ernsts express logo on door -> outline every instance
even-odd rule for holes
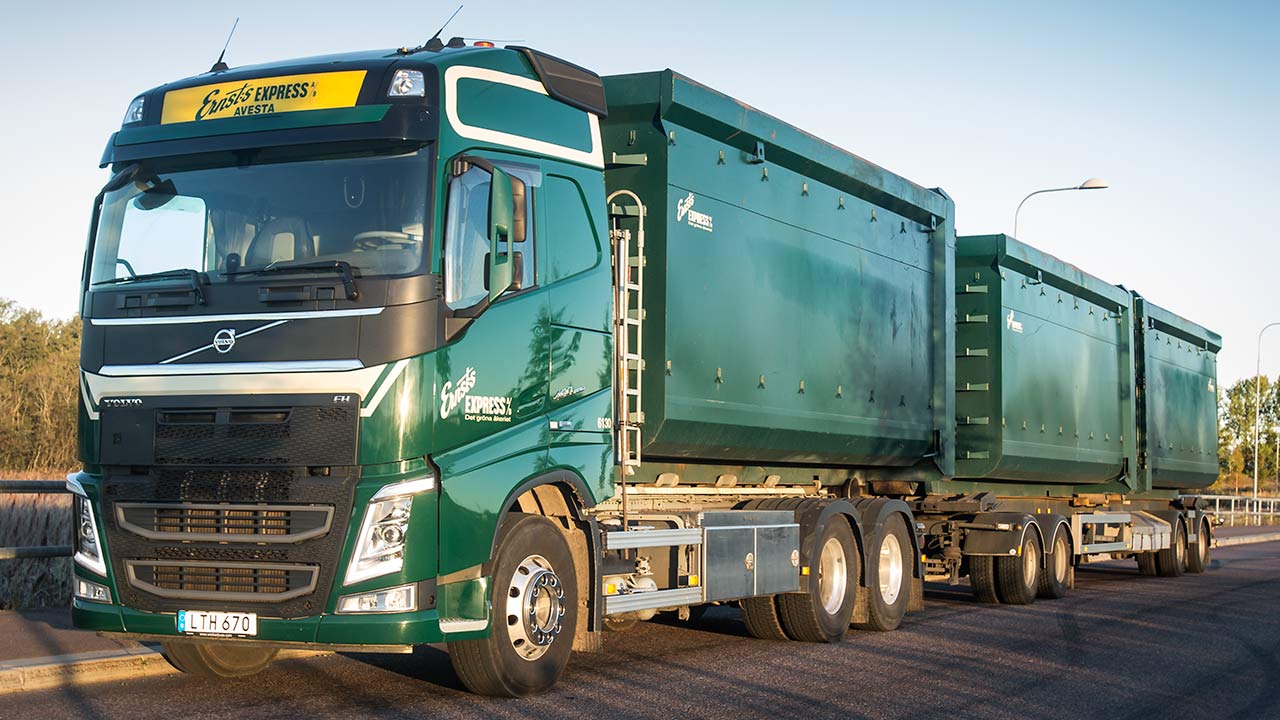
[[[359,70],[272,77],[206,85],[171,91],[164,96],[161,124],[166,124],[307,110],[353,107],[367,71]]]
[[[468,367],[461,378],[456,381],[447,381],[442,388],[440,415],[441,419],[448,419],[459,406],[463,405],[463,419],[467,421],[480,422],[494,422],[509,423],[512,419],[511,399],[507,397],[470,395],[477,381],[477,375],[474,368]]]

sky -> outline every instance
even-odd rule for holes
[[[1218,362],[1222,385],[1254,374],[1259,329],[1280,317],[1280,242],[1275,241],[1280,159],[1280,45],[1271,37],[1280,25],[1280,2],[1133,2],[780,2],[504,3],[469,0],[445,34],[532,45],[607,75],[670,67],[928,187],[942,187],[954,198],[960,234],[1012,232],[1014,208],[1027,192],[1102,177],[1111,189],[1041,195],[1027,202],[1019,223],[1019,238],[1222,334],[1225,343]],[[241,20],[226,56],[232,66],[325,53],[421,44],[457,6],[451,2],[225,2],[162,5],[123,1],[22,3],[6,9],[0,33],[0,139],[8,166],[0,178],[0,296],[60,318],[75,313],[81,262],[93,199],[108,173],[96,167],[106,141],[136,93],[208,70],[236,16]],[[1263,372],[1280,373],[1279,327],[1262,344]]]

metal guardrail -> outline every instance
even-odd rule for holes
[[[0,494],[61,494],[67,492],[66,483],[62,481],[50,480],[0,480]],[[0,547],[0,560],[69,557],[73,556],[73,547],[69,545],[56,545],[52,546],[26,546]]]
[[[1280,498],[1272,498],[1230,495],[1198,495],[1198,497],[1211,503],[1213,513],[1229,525],[1249,525],[1280,524]]]

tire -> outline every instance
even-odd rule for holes
[[[909,600],[914,564],[914,547],[905,522],[901,515],[895,514],[880,524],[867,546],[870,563],[866,589],[868,597],[868,622],[853,624],[857,629],[879,631],[892,631],[900,625],[905,614]]]
[[[1139,553],[1135,556],[1137,562],[1139,574],[1146,577],[1153,577],[1158,575],[1155,552],[1148,551]]]
[[[969,569],[968,573],[971,587],[977,601],[981,603],[996,604],[1000,602],[996,589],[993,556],[978,556],[974,555],[967,558]]]
[[[754,637],[762,640],[781,641],[790,640],[782,626],[776,603],[775,596],[762,596],[743,599],[739,602],[744,622],[749,633]]]
[[[1184,521],[1180,520],[1176,524],[1171,540],[1170,547],[1156,552],[1156,567],[1158,575],[1164,577],[1177,577],[1182,576],[1188,554],[1188,547],[1186,527]]]
[[[1042,555],[1038,533],[1028,527],[1024,532],[1020,552],[1014,556],[1003,556],[994,558],[997,592],[1002,603],[1013,605],[1026,605],[1034,602],[1037,593],[1042,562]]]
[[[578,597],[575,567],[567,540],[559,527],[545,517],[512,512],[503,521],[498,532],[498,548],[495,554],[491,603],[493,619],[488,638],[448,642],[448,651],[455,671],[465,686],[476,694],[504,697],[520,697],[542,692],[553,686],[562,673],[570,657],[577,619]]]
[[[784,632],[793,639],[804,642],[840,642],[848,631],[856,599],[859,576],[860,558],[852,531],[844,516],[837,514],[829,518],[819,530],[815,548],[816,556],[812,558],[807,592],[777,595],[777,605]]]
[[[277,654],[278,650],[248,645],[225,643],[190,641],[162,641],[163,654],[170,664],[183,673],[205,677],[235,678],[254,675],[266,669]]]
[[[1050,552],[1045,555],[1045,562],[1038,583],[1037,594],[1038,598],[1055,599],[1065,597],[1071,585],[1073,571],[1071,546],[1068,533],[1061,529],[1056,533],[1052,542]]]
[[[1197,534],[1197,542],[1193,545],[1189,545],[1186,560],[1186,572],[1196,574],[1203,573],[1208,567],[1210,562],[1211,544],[1212,538],[1208,523],[1202,520],[1199,524],[1199,530]]]

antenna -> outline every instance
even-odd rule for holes
[[[457,14],[463,9],[464,5],[460,4],[457,9],[453,12],[445,22],[425,44],[412,49],[400,48],[399,52],[406,55],[415,53],[425,49],[435,51],[441,50],[444,46],[439,40],[440,36]]]
[[[229,69],[229,67],[224,61],[225,52],[231,40],[238,25],[239,18],[237,17],[230,32],[222,50],[217,60],[211,68],[209,72],[221,72]]]

